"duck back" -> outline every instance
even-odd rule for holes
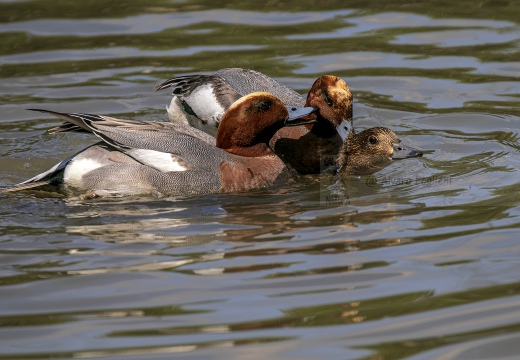
[[[259,72],[250,69],[234,68],[227,68],[216,71],[213,75],[217,76],[225,80],[229,85],[231,87],[241,95],[246,95],[250,93],[261,91],[272,93],[281,100],[285,104],[289,106],[296,106],[301,107],[305,106],[305,98],[295,91],[271,78]]]

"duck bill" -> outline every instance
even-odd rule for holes
[[[315,123],[317,121],[315,117],[307,117],[310,115],[317,111],[317,110],[312,107],[302,107],[286,106],[289,116],[286,120],[284,126],[295,126]]]
[[[423,156],[423,152],[417,149],[404,145],[400,142],[401,143],[394,143],[393,146],[393,152],[392,159],[395,160],[404,159],[408,158],[421,157]]]
[[[340,124],[336,127],[337,132],[344,142],[347,137],[349,134],[349,133],[353,132],[353,122],[348,120],[342,120]]]

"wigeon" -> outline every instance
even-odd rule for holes
[[[313,116],[317,121],[313,124],[296,127],[280,129],[271,140],[269,144],[276,154],[301,174],[320,173],[320,159],[325,155],[337,155],[347,135],[352,128],[352,107],[353,99],[351,91],[345,81],[335,76],[327,75],[318,78],[311,87],[306,99],[292,89],[257,71],[239,68],[220,69],[210,75],[186,75],[170,79],[155,87],[155,91],[171,87],[173,88],[173,98],[167,110],[170,121],[187,123],[210,134],[215,135],[223,114],[230,105],[241,96],[256,91],[264,91],[272,93],[289,106],[314,107],[317,111]]]
[[[374,173],[389,165],[395,160],[409,158],[420,157],[424,154],[419,150],[415,149],[404,144],[401,141],[393,131],[384,127],[373,127],[357,133],[350,133],[340,151],[337,161],[337,173],[339,176],[354,175],[369,175]]]
[[[101,141],[62,161],[47,171],[4,191],[15,191],[47,185],[61,185],[67,193],[80,192],[86,197],[149,194],[169,196],[233,192],[270,186],[289,175],[283,161],[269,148],[268,143],[275,133],[284,126],[302,125],[316,120],[301,119],[315,110],[311,107],[302,108],[294,106],[287,107],[273,94],[262,92],[255,92],[236,100],[222,117],[215,144],[215,139],[201,131],[180,123],[123,120],[105,116],[74,113],[67,114],[46,110],[33,109],[59,117],[67,123],[53,131],[86,131],[95,134]]]

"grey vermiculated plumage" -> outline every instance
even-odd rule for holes
[[[58,184],[62,181],[64,168],[74,161],[80,161],[84,159],[93,159],[105,163],[102,168],[92,171],[82,177],[83,187],[89,189],[107,189],[107,192],[117,192],[123,194],[127,192],[131,194],[135,192],[167,194],[172,195],[184,195],[210,193],[218,191],[222,180],[214,172],[198,169],[181,172],[162,172],[140,163],[129,156],[121,153],[116,149],[103,143],[98,143],[63,161],[47,171],[21,183],[2,190],[6,192],[12,192],[24,190],[51,184]],[[111,152],[118,153],[118,162],[109,161]],[[124,181],[124,189],[121,185],[121,179],[131,179],[131,182]],[[74,190],[68,188],[67,183],[64,190]]]
[[[80,121],[88,127],[90,131],[99,137],[108,144],[128,154],[128,149],[146,149],[171,154],[180,158],[187,163],[196,164],[203,169],[214,169],[216,164],[228,159],[229,154],[221,149],[215,150],[215,139],[209,135],[199,130],[174,123],[122,120],[105,116],[86,114],[70,114],[71,120]],[[195,141],[198,146],[193,146]],[[45,110],[37,110],[47,112]]]
[[[228,68],[219,70],[210,75],[188,75],[170,79],[154,88],[157,90],[173,87],[173,95],[189,96],[194,89],[201,84],[209,81],[214,87],[214,95],[223,94],[235,98],[251,93],[259,91],[265,91],[273,94],[281,100],[285,105],[303,107],[306,100],[304,97],[288,87],[259,72],[250,69],[234,68]],[[223,96],[218,99],[225,99],[221,104],[227,109],[232,103]]]
[[[227,69],[221,69],[213,74],[224,79],[234,90],[243,95],[258,91],[265,91],[273,94],[281,100],[285,105],[303,107],[306,99],[296,92],[288,87],[261,73],[250,69],[232,68]]]
[[[126,192],[130,194],[135,193],[155,193],[169,195],[186,195],[216,192],[220,186],[220,180],[216,174],[203,170],[190,170],[182,172],[162,172],[132,160],[131,161],[120,163],[113,163],[97,170],[91,171],[83,177],[84,187],[88,189],[109,189],[109,191],[119,190],[118,192],[122,194]],[[133,179],[130,183],[125,181],[124,188],[121,188],[121,179]],[[84,155],[91,158],[91,152]],[[106,151],[112,151],[109,146]]]
[[[156,192],[163,194],[178,195],[209,193],[218,191],[222,181],[214,171],[225,160],[232,163],[235,156],[215,147],[215,139],[199,130],[177,124],[124,120],[89,114],[67,114],[44,110],[36,110],[52,114],[75,125],[64,131],[90,131],[103,140],[104,143],[98,143],[62,161],[49,170],[10,188],[5,191],[17,191],[37,186],[59,182],[63,177],[63,172],[67,166],[76,161],[92,159],[104,165],[82,176],[83,187],[89,189],[107,189],[111,192],[120,189],[122,193],[135,191]],[[133,155],[140,149],[144,149],[167,153],[182,160],[188,169],[184,171],[161,172],[149,164],[142,163]],[[122,189],[119,179],[132,179],[130,188],[127,182],[124,186],[128,189]]]
[[[160,139],[168,143],[172,143],[171,133],[175,133],[175,136],[184,136],[190,138],[195,138],[203,141],[210,145],[214,145],[215,138],[199,130],[181,125],[182,124],[126,120],[122,121],[118,119],[110,117],[97,115],[76,113],[66,114],[46,110],[36,109],[30,109],[30,110],[48,113],[67,121],[63,124],[48,131],[51,133],[62,132],[91,132],[101,137],[102,133],[110,134],[111,139],[118,142],[125,141],[129,143],[122,143],[130,147],[135,147],[133,141],[138,141],[147,146],[163,145],[155,143],[154,139]],[[146,140],[136,136],[136,131],[143,131],[148,133]],[[153,148],[145,147],[144,148],[160,151],[164,151]]]

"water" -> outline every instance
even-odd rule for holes
[[[353,90],[355,125],[359,129],[375,126],[389,126],[409,145],[424,150],[425,157],[398,162],[370,177],[350,178],[335,186],[327,177],[306,176],[282,187],[237,194],[158,199],[145,197],[82,201],[65,200],[60,194],[40,191],[0,196],[0,359],[92,358],[115,359],[232,359],[255,358],[294,359],[515,359],[520,351],[520,244],[519,146],[520,48],[519,4],[508,2],[357,2],[256,2],[172,1],[79,2],[43,1],[0,1],[0,184],[11,184],[29,178],[95,141],[85,134],[45,134],[58,120],[24,109],[41,108],[67,112],[91,112],[132,119],[166,120],[167,92],[152,93],[153,86],[175,75],[211,71],[225,67],[244,67],[262,71],[305,94],[316,77],[330,73],[344,78]]]

